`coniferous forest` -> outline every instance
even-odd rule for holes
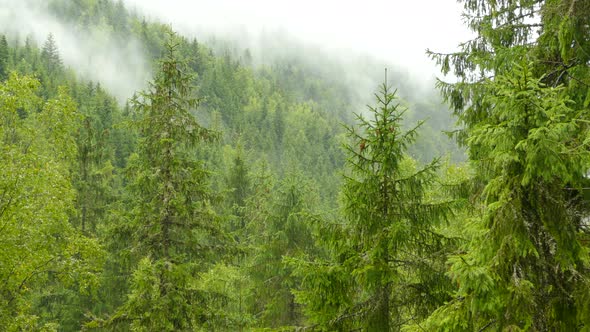
[[[327,58],[314,67],[306,61],[304,51],[257,64],[250,51],[215,40],[200,40],[177,33],[170,26],[145,17],[116,0],[47,0],[34,6],[79,33],[101,38],[105,45],[137,44],[146,60],[147,84],[128,97],[86,77],[64,61],[64,50],[58,47],[59,34],[48,31],[44,43],[14,31],[0,34],[0,331],[583,331],[590,329],[590,0],[461,0],[465,23],[474,35],[449,54],[428,49],[427,54],[447,78],[436,81],[436,92],[412,93],[408,76],[399,68],[380,69],[381,81],[373,81],[373,94],[359,96]]]

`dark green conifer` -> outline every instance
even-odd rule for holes
[[[55,39],[52,33],[50,33],[47,38],[42,49],[41,56],[47,67],[48,72],[50,75],[54,75],[58,73],[62,66],[62,62]]]
[[[451,211],[449,202],[429,198],[428,189],[436,181],[437,159],[421,168],[406,154],[407,146],[413,142],[419,125],[407,131],[402,128],[401,123],[405,110],[401,107],[395,94],[385,82],[376,96],[377,105],[369,108],[370,120],[359,114],[359,128],[348,127],[351,144],[345,146],[349,156],[347,164],[348,168],[342,193],[345,222],[322,227],[322,233],[331,251],[332,261],[298,264],[297,273],[304,277],[303,291],[297,293],[299,301],[307,305],[306,310],[313,321],[330,330],[343,330],[390,331],[399,330],[406,321],[423,317],[447,299],[448,280],[444,275],[444,246],[446,239],[436,231],[436,226],[445,220]]]
[[[197,107],[198,101],[194,95],[190,76],[186,71],[186,65],[177,58],[178,39],[172,33],[167,44],[165,57],[160,61],[160,69],[149,89],[133,101],[133,106],[138,115],[137,127],[139,131],[138,153],[130,158],[128,169],[134,180],[130,187],[133,197],[131,216],[134,232],[134,251],[142,257],[134,272],[127,301],[110,320],[112,324],[119,323],[130,324],[133,329],[167,331],[195,330],[211,315],[204,300],[205,294],[197,288],[198,274],[206,269],[219,252],[224,234],[212,206],[216,198],[208,183],[209,173],[195,157],[195,148],[200,144],[214,140],[217,134],[201,126],[191,112]],[[215,301],[213,294],[208,301]]]

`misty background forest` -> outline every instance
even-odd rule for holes
[[[0,331],[590,331],[590,177],[590,2],[585,0],[461,0],[464,22],[474,35],[448,54],[429,49],[426,53],[442,74],[440,80],[420,80],[409,67],[357,52],[337,55],[282,32],[265,32],[255,44],[244,39],[182,33],[120,0],[0,1]]]

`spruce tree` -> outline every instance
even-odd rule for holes
[[[300,307],[296,304],[292,289],[299,283],[299,279],[292,274],[292,269],[284,264],[283,258],[287,256],[294,256],[302,254],[312,254],[315,250],[313,241],[308,223],[308,216],[314,209],[314,203],[317,199],[310,183],[299,174],[289,174],[273,189],[267,212],[260,219],[252,221],[250,227],[255,242],[250,264],[248,268],[253,279],[259,287],[254,291],[255,299],[259,314],[259,325],[266,327],[279,328],[283,326],[296,326],[301,323],[302,318]]]
[[[55,39],[52,33],[50,33],[47,38],[42,49],[41,55],[44,62],[47,67],[49,75],[54,75],[58,73],[62,66],[62,62],[57,46]]]
[[[586,83],[590,78],[589,61],[590,31],[587,24],[590,7],[588,1],[464,1],[466,17],[470,26],[477,34],[476,38],[463,44],[459,52],[451,54],[432,54],[445,73],[452,71],[460,80],[453,84],[438,82],[443,94],[453,108],[463,128],[458,137],[459,141],[469,147],[469,156],[476,170],[475,181],[479,189],[474,195],[478,218],[474,223],[465,225],[471,240],[462,253],[453,257],[450,274],[459,286],[453,301],[439,309],[427,322],[428,328],[436,330],[508,330],[571,331],[589,328],[588,246],[582,240],[588,236],[584,218],[589,213],[580,191],[588,184],[584,176],[590,167],[588,156],[588,104],[590,99]]]
[[[96,90],[91,82],[84,90],[83,105],[80,110],[84,117],[83,123],[78,133],[78,171],[75,178],[75,183],[78,193],[78,202],[79,217],[76,221],[82,232],[90,234],[96,234],[97,227],[103,222],[110,203],[114,202],[116,196],[115,183],[116,170],[114,166],[115,158],[115,153],[112,141],[111,134],[117,130],[113,128],[114,117],[120,116],[119,110],[114,101],[97,85]]]
[[[250,184],[248,165],[244,159],[244,153],[240,144],[238,146],[233,159],[233,164],[226,179],[226,186],[232,190],[230,194],[226,199],[228,204],[232,211],[232,214],[236,217],[237,221],[233,227],[232,231],[236,231],[239,233],[243,232],[246,225],[246,222],[244,218],[244,208],[247,200],[250,194],[251,185]]]
[[[165,56],[160,62],[159,71],[147,92],[143,92],[133,100],[133,106],[138,116],[137,127],[139,131],[138,153],[130,158],[128,170],[133,179],[130,190],[133,198],[131,220],[134,231],[134,251],[142,257],[134,272],[127,301],[110,320],[110,324],[130,324],[132,329],[167,331],[194,330],[208,319],[209,313],[204,300],[207,296],[197,288],[198,276],[212,261],[219,251],[224,234],[212,206],[216,197],[208,185],[209,173],[195,157],[197,145],[216,140],[217,134],[201,126],[191,112],[198,104],[191,85],[192,76],[187,73],[186,65],[177,58],[178,39],[172,33],[167,44]]]
[[[348,127],[351,143],[345,147],[348,153],[347,172],[342,193],[344,222],[322,226],[319,232],[327,243],[333,259],[313,262],[292,261],[297,267],[296,272],[304,277],[303,291],[296,292],[299,301],[305,303],[307,313],[313,322],[330,330],[347,331],[357,329],[369,331],[388,331],[399,330],[406,320],[417,319],[427,314],[447,299],[446,291],[449,281],[444,275],[444,246],[447,241],[435,228],[449,216],[451,205],[448,201],[433,200],[428,197],[428,188],[436,181],[437,159],[421,168],[406,154],[407,147],[415,138],[419,125],[406,131],[402,127],[402,118],[405,111],[400,105],[396,95],[385,82],[376,96],[377,105],[369,108],[370,119],[358,115],[359,127]]]

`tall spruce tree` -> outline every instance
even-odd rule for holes
[[[480,219],[465,229],[471,229],[472,239],[462,253],[453,257],[450,274],[459,286],[455,299],[439,309],[427,322],[428,329],[452,331],[499,330],[571,331],[590,328],[589,320],[588,247],[582,240],[589,235],[584,221],[588,211],[579,191],[587,182],[584,176],[590,167],[588,152],[588,127],[590,36],[587,19],[590,14],[589,1],[564,0],[542,1],[463,1],[468,24],[478,35],[472,40],[463,44],[459,52],[451,54],[430,53],[446,73],[452,71],[459,79],[458,83],[450,84],[439,81],[439,87],[453,108],[463,128],[458,137],[459,141],[468,146],[470,158],[477,170],[476,177],[480,189],[475,196]]]
[[[435,228],[449,216],[452,207],[449,202],[428,198],[428,188],[436,181],[437,159],[421,168],[406,153],[407,146],[414,140],[418,126],[406,131],[402,129],[401,121],[405,110],[401,107],[395,94],[385,82],[376,96],[377,105],[369,108],[370,120],[358,115],[359,128],[348,127],[351,144],[345,147],[348,152],[348,169],[342,194],[345,222],[324,227],[319,233],[325,237],[331,252],[332,260],[311,262],[293,261],[297,266],[296,273],[305,277],[302,291],[296,292],[298,301],[306,303],[306,312],[312,321],[326,329],[344,331],[359,329],[369,331],[388,331],[399,330],[406,320],[417,319],[428,314],[447,299],[446,289],[451,288],[444,274],[444,245],[448,242]]]
[[[129,173],[134,177],[130,189],[133,197],[131,221],[134,232],[134,251],[142,258],[134,272],[127,301],[108,322],[114,325],[119,324],[130,325],[132,329],[144,331],[173,331],[194,330],[208,320],[207,306],[204,302],[205,294],[197,288],[198,274],[206,269],[219,250],[223,235],[219,220],[211,207],[216,196],[209,188],[208,181],[209,173],[195,157],[195,148],[200,144],[214,140],[218,135],[199,124],[191,112],[198,106],[191,86],[192,78],[187,72],[186,65],[180,61],[176,52],[178,45],[177,37],[171,33],[159,70],[148,91],[140,94],[132,103],[138,114],[137,127],[139,131],[138,153],[129,159]]]

